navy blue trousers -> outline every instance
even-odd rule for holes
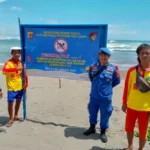
[[[109,119],[112,114],[113,110],[112,101],[108,100],[104,99],[106,100],[100,99],[96,99],[91,96],[90,99],[90,101],[88,105],[89,114],[89,118],[90,124],[96,125],[97,123],[97,118],[99,110],[100,110],[100,127],[101,129],[105,129],[109,128]]]

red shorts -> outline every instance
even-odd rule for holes
[[[126,119],[125,128],[126,132],[134,132],[134,129],[136,121],[138,118],[138,123],[139,133],[140,139],[145,140],[146,138],[147,131],[148,127],[149,116],[149,112],[143,111],[138,111],[128,108],[127,107]]]

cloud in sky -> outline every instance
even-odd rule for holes
[[[6,1],[7,0],[0,0],[0,3],[2,3]]]
[[[11,10],[18,11],[22,11],[22,8],[14,6],[13,7],[12,5]]]

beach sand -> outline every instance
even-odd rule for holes
[[[61,88],[59,88],[59,79],[53,78],[33,77],[29,77],[29,87],[27,91],[27,120],[21,123],[16,121],[10,128],[6,128],[5,125],[8,120],[7,105],[6,88],[5,83],[4,76],[0,74],[0,84],[3,89],[4,93],[4,98],[0,102],[0,124],[2,124],[2,128],[6,129],[6,133],[0,132],[0,150],[101,150],[103,149],[108,150],[125,148],[127,146],[127,142],[126,135],[124,131],[124,127],[125,115],[121,110],[122,95],[124,83],[124,77],[126,73],[122,71],[121,75],[122,79],[121,84],[114,89],[113,102],[114,107],[114,111],[110,120],[110,128],[107,133],[109,140],[107,144],[102,143],[99,138],[99,118],[98,116],[97,133],[87,137],[83,136],[83,132],[89,127],[87,106],[89,99],[90,85],[90,81],[80,81],[61,79]],[[138,138],[135,138],[134,141],[135,149],[139,148],[138,147]],[[150,148],[148,141],[144,150],[149,150]],[[22,116],[23,110],[21,105],[20,116]]]

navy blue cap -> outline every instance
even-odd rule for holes
[[[99,54],[106,54],[110,56],[111,56],[111,52],[108,48],[104,47],[103,47],[99,49]]]

